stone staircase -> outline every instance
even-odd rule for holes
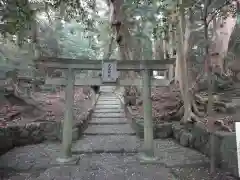
[[[83,136],[80,140],[76,142],[73,148],[73,152],[80,153],[137,153],[140,146],[140,140],[135,136],[136,134],[128,123],[123,110],[121,107],[121,103],[117,96],[110,92],[103,92],[100,96],[90,122],[88,127],[83,134]]]

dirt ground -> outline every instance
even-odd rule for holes
[[[63,120],[64,114],[64,99],[65,93],[62,91],[55,93],[34,93],[33,96],[35,98],[30,100],[34,101],[35,106],[30,105],[23,100],[11,95],[11,96],[5,98],[0,104],[0,117],[2,117],[0,120],[0,126],[6,126],[10,124],[23,124],[30,123],[36,121],[59,121]],[[81,88],[75,88],[74,103],[74,107],[73,105],[74,111],[75,121],[79,121],[81,116],[85,114],[90,107],[91,109],[92,102],[89,94],[90,88],[87,92]]]
[[[175,85],[171,85],[173,86],[157,88],[152,88],[152,103],[153,109],[152,107],[153,118],[156,123],[160,123],[172,121],[179,121],[179,118],[173,118],[176,114],[182,105],[181,97],[180,93]],[[235,113],[230,114],[226,113],[221,113],[215,112],[213,116],[212,117],[200,118],[198,119],[202,122],[207,126],[208,126],[209,122],[212,121],[221,120],[224,124],[226,126],[229,128],[228,131],[235,131],[234,122],[238,121],[238,117],[240,117],[240,109],[235,111],[237,112]],[[136,117],[141,118],[143,118],[143,106],[140,102],[140,104],[135,106],[131,106],[134,113],[137,113]],[[217,124],[215,128],[219,128]],[[138,101],[141,101],[139,96]]]

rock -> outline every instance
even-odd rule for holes
[[[44,137],[43,134],[42,134],[40,129],[36,129],[38,130],[33,131],[30,136],[32,137],[32,140],[34,144],[37,143],[42,143],[40,142],[44,141]]]
[[[39,129],[39,124],[37,123],[30,123],[26,125],[26,129],[29,129],[27,130],[31,132],[37,129]]]
[[[179,141],[180,139],[181,133],[183,132],[184,126],[179,123],[175,123],[175,125],[174,123],[172,127],[173,133],[173,135],[175,139]]]
[[[42,131],[43,135],[44,136],[46,140],[50,140],[50,141],[54,140],[58,140],[61,133],[60,132],[59,133],[60,129],[59,125],[60,126],[59,124],[61,123],[53,122],[42,122],[40,125],[40,130]]]
[[[232,173],[236,176],[238,176],[238,164],[237,159],[238,161],[237,155],[236,138],[236,137],[235,133],[224,133],[224,135],[222,138],[222,140],[220,146],[219,151],[221,158],[220,164],[223,169]]]
[[[207,151],[205,150],[206,148],[206,144],[207,144],[209,140],[210,134],[211,133],[207,132],[206,128],[203,123],[199,122],[197,123],[196,123],[192,130],[193,140],[193,144],[191,146],[202,152]]]
[[[19,138],[28,138],[29,134],[30,134],[28,130],[29,129],[23,128],[20,129],[20,134]]]
[[[138,99],[134,96],[125,96],[124,99],[125,104],[131,106],[137,105],[136,104],[137,101],[135,100]]]
[[[136,99],[136,105],[140,106],[141,105],[143,104],[143,101],[140,99]]]
[[[189,138],[190,140],[189,136],[190,138],[190,133],[185,131],[183,131],[180,136],[180,144],[183,146],[187,147],[189,144]]]
[[[72,140],[75,141],[79,139],[79,129],[78,128],[74,128],[73,131],[72,136]]]
[[[226,107],[226,113],[236,113],[237,105],[238,104],[232,103],[227,103],[224,105],[226,105],[225,109]]]
[[[172,134],[172,123],[162,123],[164,124],[159,124],[155,125],[156,129],[155,128],[156,132],[155,132],[156,134],[156,138],[169,138]]]

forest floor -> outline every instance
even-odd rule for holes
[[[51,93],[34,93],[33,96],[34,98],[30,100],[33,101],[35,105],[29,104],[23,99],[21,99],[11,94],[4,98],[0,103],[0,117],[5,117],[0,119],[0,126],[5,126],[11,124],[25,124],[38,121],[59,121],[63,120],[64,104],[64,98],[65,94],[62,90],[61,92]],[[83,88],[76,88],[74,98],[74,106],[79,108],[74,108],[74,112],[75,118],[73,119],[79,120],[90,107],[91,109],[92,102],[88,93],[84,92]]]
[[[176,114],[179,110],[183,103],[181,100],[180,93],[178,89],[175,85],[172,85],[168,87],[154,88],[152,88],[152,105],[153,119],[155,123],[162,123],[166,122],[179,121],[180,117],[176,118]],[[214,113],[212,116],[204,117],[199,118],[199,120],[205,124],[207,129],[208,125],[209,127],[209,122],[212,121],[212,122],[219,121],[223,122],[226,127],[228,127],[227,129],[231,131],[235,131],[235,122],[238,121],[238,117],[240,117],[240,108],[236,108],[234,113],[222,113],[214,111]],[[134,114],[138,114],[134,117],[140,118],[143,118],[143,104],[141,103],[137,103],[137,105],[133,106],[131,106],[132,109]],[[137,97],[137,102],[141,102],[141,97]],[[219,124],[215,124],[216,128],[219,128],[218,125]],[[240,96],[239,99],[240,101]]]

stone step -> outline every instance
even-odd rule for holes
[[[126,124],[128,123],[126,118],[92,118],[92,120],[88,123],[92,125],[94,124],[95,125],[106,125],[121,124]]]
[[[134,135],[136,134],[130,126],[129,124],[119,124],[117,125],[89,125],[88,127],[83,134],[86,135]]]
[[[98,101],[96,105],[120,105],[120,101],[119,100],[117,101]]]
[[[113,135],[109,136],[85,136],[80,140],[79,140],[74,144],[73,145],[72,152],[75,153],[124,153],[137,153],[139,148],[140,148],[140,143],[139,139],[134,136],[124,135]]]
[[[124,110],[122,109],[98,109],[94,110],[94,113],[124,113]]]
[[[120,104],[120,100],[118,99],[98,99],[97,103],[98,102],[102,102],[103,101],[112,103],[110,102],[119,102]]]
[[[116,96],[100,96],[99,99],[120,99]]]
[[[106,98],[99,97],[98,100],[99,101],[119,101],[119,98],[113,97],[115,98],[108,98],[110,97]]]
[[[125,114],[120,112],[116,113],[108,112],[109,113],[105,112],[105,113],[94,112],[92,115],[93,118],[124,118],[125,116]]]
[[[104,109],[116,109],[121,108],[121,107],[120,103],[119,105],[100,105],[96,104],[95,108],[97,109],[101,109],[99,108]]]

